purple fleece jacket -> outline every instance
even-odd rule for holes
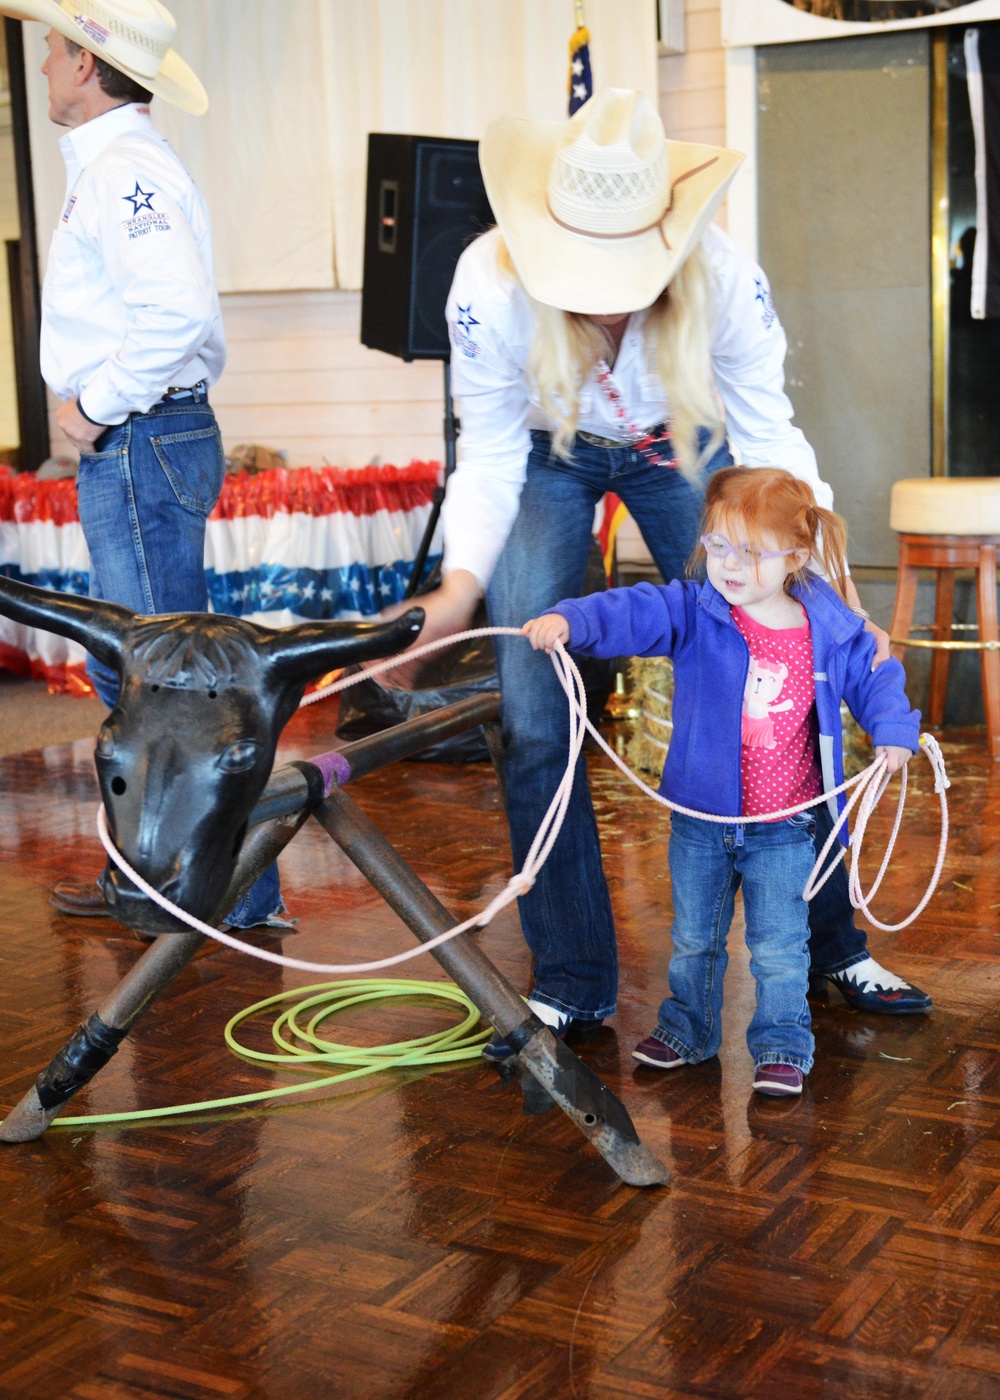
[[[673,729],[660,790],[670,801],[719,816],[742,813],[741,756],[741,722],[744,688],[749,666],[749,650],[733,619],[728,602],[708,582],[676,581],[664,587],[645,583],[560,602],[549,611],[563,615],[570,625],[570,650],[603,657],[622,655],[672,657],[674,670]],[[876,641],[826,581],[811,576],[807,584],[792,591],[808,615],[812,639],[820,754],[824,791],[843,783],[842,699],[876,744],[918,750],[920,713],[911,709],[904,690],[904,669],[894,658],[871,670]],[[841,794],[836,809],[845,805]]]

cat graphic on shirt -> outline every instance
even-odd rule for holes
[[[777,747],[771,714],[794,709],[794,702],[790,698],[774,704],[788,675],[788,668],[783,664],[757,658],[751,655],[743,702],[741,739],[744,747],[772,749]]]

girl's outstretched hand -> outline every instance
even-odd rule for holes
[[[887,772],[892,775],[907,764],[912,756],[912,751],[904,747],[884,745],[878,745],[875,750],[876,756],[885,756],[887,760]]]
[[[539,618],[533,619],[524,624],[521,631],[529,640],[533,648],[551,652],[557,642],[568,643],[570,635],[569,622],[559,613],[551,613]]]

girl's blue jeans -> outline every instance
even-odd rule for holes
[[[809,922],[802,891],[815,859],[814,820],[807,812],[779,822],[727,825],[711,823],[672,813],[669,852],[674,914],[669,979],[671,995],[661,1004],[656,1035],[685,1059],[696,1063],[718,1053],[722,1031],[723,980],[728,960],[726,941],[733,915],[736,890],[742,886],[751,973],[756,981],[757,1005],[747,1033],[747,1046],[755,1064],[788,1064],[808,1073],[813,1064],[814,1041],[807,1002]]]
[[[582,588],[596,504],[608,490],[619,494],[638,526],[665,581],[681,576],[697,539],[703,495],[676,469],[651,465],[634,448],[598,448],[577,437],[570,462],[552,458],[549,434],[535,431],[518,515],[486,595],[493,625],[518,626],[564,598],[578,595]],[[563,829],[533,889],[519,900],[522,928],[534,960],[534,997],[578,1019],[600,1020],[615,1013],[617,989],[617,955],[613,919],[583,760],[577,766],[573,796]],[[501,684],[508,818],[514,862],[519,869],[565,769],[568,740],[567,705],[550,659],[516,638],[494,638]],[[816,971],[834,972],[865,955],[865,936],[854,928],[845,880],[827,885],[821,944],[813,947]],[[707,463],[702,480],[733,460],[725,446]]]
[[[96,443],[97,452],[82,455],[77,479],[78,509],[90,556],[90,596],[120,603],[142,614],[209,611],[204,566],[206,520],[222,489],[226,463],[218,426],[204,390],[196,389],[188,399],[157,404],[146,414],[133,414],[122,424],[109,428]],[[276,864],[267,870],[226,919],[235,928],[249,928],[283,912]],[[110,709],[116,705],[119,687],[118,675],[91,656],[86,667],[100,697]]]

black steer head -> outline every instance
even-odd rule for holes
[[[16,621],[70,637],[119,673],[121,687],[118,702],[99,732],[95,760],[112,840],[135,870],[174,903],[203,920],[226,914],[220,907],[233,875],[250,815],[270,775],[279,734],[298,705],[307,682],[343,665],[395,654],[411,644],[423,624],[423,611],[415,608],[390,623],[310,623],[275,632],[225,615],[179,614],[144,617],[116,604],[42,590],[0,577],[0,612]],[[179,923],[142,894],[116,867],[109,865],[103,881],[109,912],[126,925],[151,933],[177,930]]]

